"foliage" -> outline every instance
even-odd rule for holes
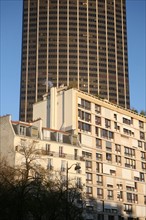
[[[142,110],[141,110],[140,114],[144,116],[146,116],[146,111]]]
[[[146,116],[146,111],[142,110],[139,112],[139,115],[140,114],[144,116]],[[132,111],[136,113],[138,113],[138,112],[139,111],[134,108],[131,108],[131,112]]]
[[[53,178],[51,173],[39,166],[38,168],[35,164],[35,160],[39,157],[38,151],[35,151],[33,147],[31,148],[25,148],[20,150],[21,154],[25,158],[25,162],[23,166],[11,167],[3,160],[0,165],[0,206],[1,220],[62,220],[66,219],[73,220],[83,220],[82,215],[84,208],[84,202],[81,190],[70,185],[67,192],[66,182],[62,181],[60,177]],[[78,204],[79,200],[81,202]]]
[[[138,110],[134,109],[136,108],[131,108],[131,112],[132,111],[136,113],[138,113]]]

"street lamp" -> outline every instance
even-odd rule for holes
[[[73,169],[77,170],[80,170],[81,168],[79,164],[79,163],[72,164],[69,168],[68,166],[68,162],[67,161],[66,168],[66,220],[68,220],[68,171],[74,166],[76,167]]]

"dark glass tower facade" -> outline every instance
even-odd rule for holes
[[[49,81],[55,86],[59,87],[62,84],[76,87],[81,90],[108,100],[126,108],[130,108],[128,66],[127,43],[126,16],[126,6],[125,0],[24,0],[23,7],[23,28],[22,51],[21,89],[20,96],[20,120],[28,121],[32,119],[32,104],[42,99],[42,95],[49,91]]]

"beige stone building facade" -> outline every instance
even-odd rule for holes
[[[44,95],[44,98],[41,102],[34,104],[33,118],[41,117],[43,120],[44,126],[71,132],[72,133],[78,135],[82,149],[82,155],[85,159],[86,185],[86,192],[87,198],[94,197],[97,202],[97,206],[91,205],[89,213],[97,212],[97,219],[106,219],[110,220],[125,219],[129,220],[134,219],[144,220],[146,217],[146,118],[131,111],[110,103],[106,100],[102,100],[75,89],[68,89],[67,87],[58,89],[54,88],[51,89],[49,94]]]
[[[71,135],[68,133],[42,127],[42,120],[40,119],[32,123],[27,123],[19,121],[11,121],[11,116],[7,115],[0,118],[0,152],[1,160],[5,159],[11,166],[16,166],[18,165],[23,166],[26,158],[25,159],[23,151],[26,147],[30,149],[30,157],[33,156],[33,160],[34,166],[40,167],[44,168],[54,175],[62,180],[66,181],[67,175],[67,168],[71,168],[68,171],[68,179],[74,184],[79,187],[85,186],[85,162],[82,157],[82,151],[80,146],[76,135]],[[81,170],[74,170],[76,164],[80,166]]]

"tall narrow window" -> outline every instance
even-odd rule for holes
[[[78,150],[76,149],[74,149],[74,159],[77,160],[78,158]]]
[[[53,160],[54,159],[50,158],[48,160],[48,165],[47,166],[48,170],[53,170]]]
[[[86,186],[86,193],[88,194],[92,194],[92,187]]]
[[[66,168],[66,161],[65,160],[61,160],[61,172],[65,172]]]
[[[49,154],[50,152],[50,144],[46,144],[46,154]]]
[[[103,198],[103,189],[101,188],[97,188],[97,198],[101,198],[99,199]]]
[[[63,146],[59,146],[59,157],[63,157],[64,153],[63,155]]]
[[[82,181],[80,177],[77,177],[77,179],[76,183],[78,188],[81,188],[82,186]]]
[[[113,190],[108,190],[107,192],[107,196],[109,200],[112,200],[113,198]]]

